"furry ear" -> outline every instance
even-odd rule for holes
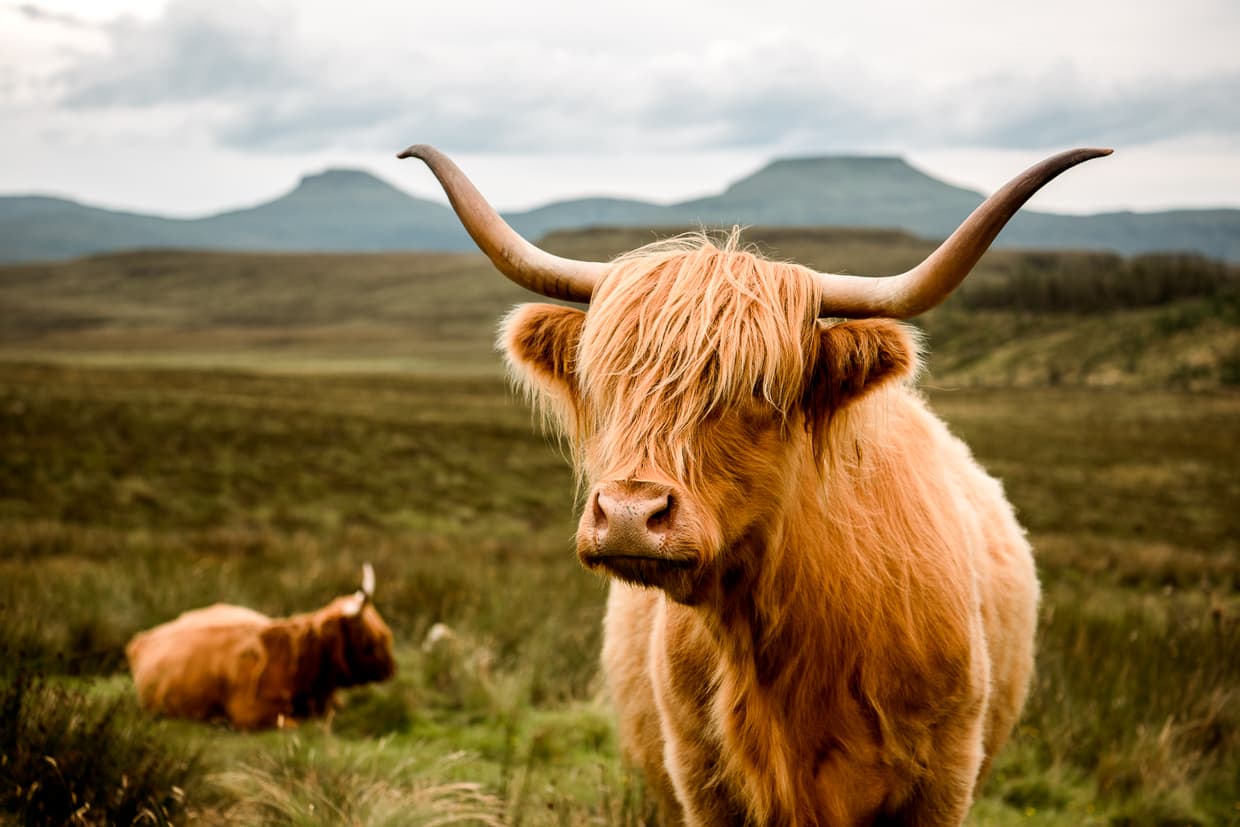
[[[532,381],[541,386],[552,384],[570,384],[575,367],[577,346],[586,315],[578,309],[546,304],[525,304],[514,309],[504,321],[500,336],[500,345],[505,351],[510,368],[528,384]]]
[[[498,345],[505,353],[511,375],[532,398],[554,402],[552,408],[564,422],[579,399],[575,375],[578,345],[585,320],[585,313],[578,309],[546,304],[527,304],[516,307],[502,324]]]
[[[811,418],[829,417],[831,413],[888,381],[906,379],[915,374],[919,366],[919,350],[917,341],[911,328],[884,318],[819,325],[817,351],[806,386],[807,404]]]

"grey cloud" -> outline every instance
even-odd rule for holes
[[[338,144],[343,135],[365,130],[392,119],[390,102],[346,97],[298,101],[292,105],[270,105],[262,103],[247,107],[227,118],[218,127],[218,138],[227,145],[273,151],[308,151]]]
[[[1238,75],[1187,81],[1151,82],[1139,89],[1118,89],[1107,92],[1077,93],[1043,89],[1029,95],[1028,103],[1015,102],[1003,119],[980,135],[990,143],[1021,148],[1086,143],[1113,144],[1139,144],[1190,134],[1228,135],[1240,137],[1240,110],[1235,103],[1240,79]]]
[[[42,23],[50,23],[72,28],[91,28],[90,24],[71,14],[52,11],[33,3],[22,3],[15,6],[16,10],[23,16],[32,21]]]
[[[173,2],[165,15],[154,24],[122,18],[101,26],[112,47],[107,55],[84,55],[60,78],[67,90],[62,103],[71,108],[118,107],[146,107],[169,103],[189,103],[237,95],[246,97],[279,94],[314,82],[308,70],[287,48],[283,21],[257,11],[242,17],[214,10],[206,3]]]
[[[1240,112],[1231,101],[1240,77],[1158,84],[1111,90],[1086,83],[1069,68],[1043,77],[992,76],[944,93],[918,88],[915,77],[891,78],[842,56],[825,55],[798,40],[766,40],[705,55],[657,53],[639,59],[614,53],[546,49],[522,43],[413,43],[398,54],[350,54],[347,44],[313,44],[297,40],[286,19],[272,13],[228,11],[204,0],[176,0],[156,22],[120,20],[104,27],[113,49],[105,56],[82,56],[64,76],[62,106],[83,110],[202,104],[201,127],[225,145],[257,151],[310,150],[341,146],[391,148],[410,140],[430,140],[457,150],[525,150],[642,148],[777,147],[788,149],[943,146],[963,143],[1023,148],[1086,143],[1133,143],[1205,132],[1240,135]]]

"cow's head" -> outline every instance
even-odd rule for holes
[[[606,264],[562,259],[532,246],[508,227],[451,161],[430,147],[413,146],[401,155],[424,159],[443,185],[469,233],[503,273],[520,284],[549,297],[589,303],[588,311],[552,305],[522,305],[506,320],[501,340],[514,373],[569,439],[586,496],[577,536],[578,556],[585,565],[632,583],[663,588],[672,598],[692,604],[713,584],[744,573],[745,555],[730,553],[775,528],[771,522],[821,460],[827,422],[852,402],[881,385],[908,377],[917,369],[917,348],[909,330],[892,319],[912,317],[941,302],[964,278],[1007,221],[1036,190],[1065,169],[1109,150],[1077,150],[1058,155],[1028,170],[981,205],[926,261],[902,275],[874,278],[818,273],[798,265],[768,261],[736,247],[735,234],[721,249],[700,236],[652,245]],[[819,321],[824,317],[870,318],[834,323]]]
[[[392,633],[373,604],[374,584],[374,571],[367,562],[363,567],[362,588],[350,595],[338,598],[316,614],[315,625],[324,659],[331,664],[335,684],[344,687],[385,680],[394,673],[395,663],[392,651]]]
[[[833,412],[884,382],[908,376],[917,364],[916,348],[906,328],[890,320],[871,320],[824,324],[817,320],[817,288],[811,272],[795,265],[774,263],[698,236],[640,250],[617,261],[597,287],[588,312],[544,303],[520,306],[508,319],[501,335],[511,368],[570,441],[586,497],[577,535],[577,551],[582,564],[630,582],[663,588],[676,599],[691,603],[736,560],[722,555],[749,537],[767,535],[763,528],[794,494],[802,466],[813,462],[818,436]]]

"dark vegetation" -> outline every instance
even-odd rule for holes
[[[163,740],[160,724],[139,715],[129,700],[87,694],[48,679],[32,668],[39,661],[12,649],[12,639],[0,642],[5,665],[0,673],[0,802],[0,811],[19,819],[18,823],[57,825],[167,824],[180,822],[186,814],[187,802],[198,797],[201,775],[197,753],[193,748]]]
[[[0,824],[643,824],[648,816],[638,785],[620,767],[596,668],[604,585],[578,568],[572,552],[574,486],[568,465],[501,379],[488,341],[504,304],[524,298],[472,257],[272,257],[151,253],[0,271],[0,303],[20,309],[0,322],[0,735]],[[1240,399],[1211,350],[1235,355],[1234,274],[1206,262],[1176,260],[1191,288],[1151,266],[1150,286],[1166,281],[1179,298],[1124,310],[1088,308],[1092,293],[1067,312],[967,307],[973,287],[921,322],[930,336],[929,391],[934,406],[1005,485],[1034,541],[1044,586],[1037,676],[1025,717],[971,815],[971,825],[1223,825],[1240,823]],[[378,570],[377,604],[395,631],[399,672],[393,682],[352,692],[333,722],[255,736],[139,715],[123,664],[122,646],[133,632],[219,599],[278,615],[306,609],[353,589],[363,560]],[[903,269],[922,243],[885,234],[830,237],[791,233],[763,239],[780,253],[828,269],[868,248],[883,270]],[[1058,280],[1088,256],[1066,253],[1039,264],[1005,253],[986,259],[976,295],[1027,267]],[[606,249],[627,239],[599,234],[552,243]],[[428,628],[443,621],[456,635],[426,647]],[[1195,377],[1175,379],[1174,365],[1206,365]]]
[[[960,295],[959,304],[970,310],[1003,310],[1036,313],[1109,314],[1117,311],[1165,305],[1184,300],[1199,299],[1224,303],[1232,321],[1240,320],[1240,268],[1200,256],[1188,254],[1148,254],[1127,258],[1112,254],[1079,254],[1075,256],[1030,252],[1019,258],[1003,280],[995,279],[967,285]]]

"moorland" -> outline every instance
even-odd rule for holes
[[[508,387],[492,345],[497,319],[526,296],[475,254],[252,254],[150,251],[0,268],[0,671],[0,824],[646,824],[651,816],[639,782],[621,766],[596,666],[605,584],[577,567],[572,550],[576,488],[562,450]],[[934,407],[1003,483],[1034,543],[1043,586],[1037,674],[1025,715],[969,818],[972,825],[1196,825],[1240,823],[1240,277],[1234,268],[1195,256],[994,250],[949,303],[918,320],[929,350],[922,384]],[[378,570],[377,604],[396,634],[396,679],[349,692],[334,719],[280,732],[241,734],[217,725],[151,719],[139,713],[121,651],[130,635],[193,607],[224,600],[279,615],[308,610],[356,588],[362,561]],[[889,231],[754,230],[747,235],[773,256],[849,272],[894,272],[920,260],[928,243]],[[602,230],[549,236],[545,244],[560,254],[606,257],[653,238],[649,231]],[[456,632],[450,646],[423,645],[436,622]]]

